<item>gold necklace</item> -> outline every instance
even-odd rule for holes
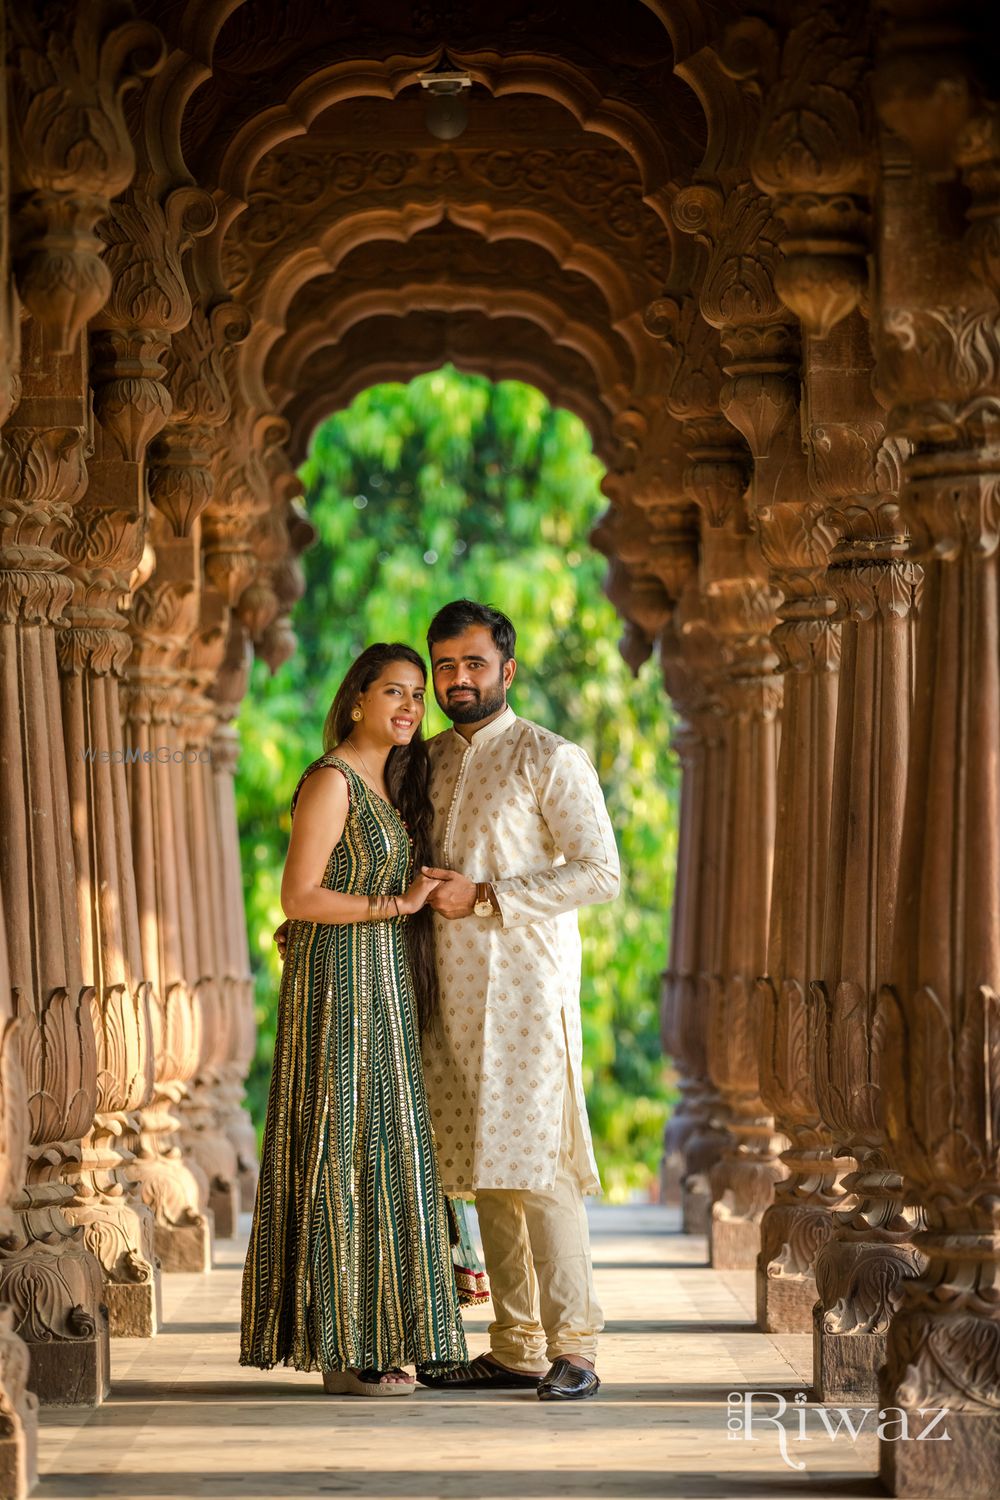
[[[353,753],[357,756],[362,768],[365,772],[369,783],[376,792],[378,791],[375,781],[359,749],[355,744],[350,746]]]

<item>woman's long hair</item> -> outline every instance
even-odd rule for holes
[[[430,760],[420,725],[407,746],[393,746],[387,758],[385,775],[390,797],[407,824],[413,840],[413,872],[433,863],[432,836],[433,813],[430,798]],[[339,687],[324,723],[323,750],[327,753],[350,738],[355,725],[351,715],[360,696],[370,688],[390,663],[405,662],[418,668],[426,684],[427,670],[423,658],[407,644],[378,642],[367,647],[353,663]],[[439,1012],[439,993],[435,961],[432,913],[427,906],[409,919],[406,926],[408,955],[416,994],[420,1033],[433,1027]]]

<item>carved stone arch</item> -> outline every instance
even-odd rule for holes
[[[618,316],[625,316],[664,290],[672,275],[673,251],[670,238],[643,203],[632,163],[618,151],[582,147],[577,132],[564,133],[558,149],[539,149],[525,129],[498,148],[494,131],[489,149],[460,146],[442,151],[413,135],[423,124],[410,110],[401,128],[395,106],[378,122],[384,136],[394,131],[390,149],[350,151],[349,123],[326,119],[322,135],[286,144],[263,160],[243,215],[222,243],[220,225],[213,233],[227,295],[242,298],[269,317],[268,287],[287,276],[289,261],[307,247],[321,247],[331,261],[365,237],[365,225],[377,226],[380,213],[408,216],[410,235],[438,221],[442,215],[497,237],[507,234],[537,240],[557,255],[573,256],[579,268],[599,277]]]
[[[536,327],[514,318],[489,319],[483,312],[470,315],[459,326],[448,315],[411,312],[402,317],[378,317],[356,325],[338,345],[319,351],[302,368],[302,389],[283,409],[291,431],[286,450],[293,465],[304,460],[313,429],[329,414],[349,403],[360,390],[384,380],[407,380],[451,362],[460,370],[482,374],[493,380],[521,379],[536,386],[556,405],[569,409],[585,423],[601,461],[609,462],[616,445],[612,416],[594,386],[591,371],[579,355],[555,345]]]
[[[236,295],[251,298],[259,325],[282,326],[292,298],[314,277],[338,270],[346,257],[366,244],[387,240],[405,242],[446,222],[467,230],[489,243],[519,240],[545,248],[564,272],[581,274],[594,283],[608,304],[610,324],[625,338],[637,362],[650,341],[642,320],[644,311],[658,282],[640,266],[615,257],[610,248],[576,236],[571,228],[551,216],[528,207],[497,208],[488,203],[467,204],[441,203],[426,205],[406,202],[395,205],[375,207],[354,215],[333,226],[320,245],[304,244],[289,254],[264,288],[251,288],[248,283],[234,285]],[[253,332],[243,348],[247,352],[257,346],[260,335]]]
[[[282,365],[286,377],[281,386],[287,397],[300,388],[302,367],[318,351],[339,341],[354,327],[376,316],[402,317],[412,310],[457,314],[478,310],[491,318],[516,317],[539,326],[555,344],[565,346],[586,360],[601,398],[613,410],[627,402],[631,383],[628,364],[605,333],[573,318],[568,310],[541,291],[516,286],[461,286],[442,281],[393,287],[374,287],[338,301],[328,316],[307,326],[297,338],[284,341],[292,352],[289,362]],[[281,389],[272,392],[281,404]]]
[[[448,221],[494,242],[515,238],[543,246],[570,271],[577,271],[593,279],[608,303],[614,328],[626,340],[634,365],[634,381],[640,393],[660,387],[660,353],[642,325],[643,309],[669,272],[667,241],[656,231],[663,261],[646,264],[647,240],[638,232],[624,239],[612,231],[593,228],[600,215],[596,207],[588,220],[567,224],[557,202],[543,195],[539,207],[529,202],[493,203],[488,187],[457,194],[446,181],[418,195],[384,191],[361,208],[351,199],[347,208],[335,195],[327,213],[303,225],[300,243],[282,235],[276,247],[267,246],[261,269],[254,273],[238,260],[229,277],[230,290],[245,299],[256,314],[252,332],[239,353],[240,379],[245,402],[262,409],[267,403],[260,375],[272,347],[284,333],[290,302],[312,278],[337,270],[354,250],[376,240],[407,241]],[[271,189],[287,184],[288,173],[299,171],[302,163],[293,158],[289,166],[272,166]],[[288,219],[276,190],[266,200],[273,205],[284,228]],[[315,179],[307,175],[296,189],[295,198],[302,198]],[[626,219],[625,230],[634,229],[634,222]]]
[[[140,123],[134,134],[144,145],[148,169],[159,187],[173,187],[192,180],[184,158],[181,143],[181,127],[185,112],[196,90],[210,78],[213,47],[221,29],[244,0],[181,0],[180,4],[169,6],[150,0],[149,5],[135,4],[139,12],[146,11],[162,32],[167,43],[164,65],[144,89],[140,103]]]
[[[192,131],[208,144],[200,158],[204,175],[219,183],[224,228],[238,214],[256,164],[274,145],[304,132],[331,104],[366,97],[394,99],[442,56],[441,40],[392,32],[392,21],[382,13],[379,26],[366,30],[361,15],[354,16],[351,34],[335,39],[336,23],[324,15],[313,34],[304,15],[297,53],[290,43],[287,17],[270,89],[260,86],[261,62],[236,41],[228,54],[250,74],[256,87],[233,92],[224,109],[225,131],[221,127],[225,84],[220,84],[217,99],[203,98],[192,120]],[[669,226],[670,185],[700,153],[703,131],[697,107],[686,87],[673,76],[669,38],[656,50],[654,28],[648,28],[647,51],[656,52],[641,69],[633,63],[618,94],[608,91],[616,71],[607,68],[606,33],[595,39],[589,53],[583,34],[594,15],[577,6],[564,31],[557,29],[540,50],[496,49],[497,18],[492,17],[486,36],[462,38],[449,24],[449,57],[494,97],[515,93],[551,97],[571,113],[584,130],[613,139],[633,157],[641,175],[644,198]],[[572,57],[555,50],[554,45],[573,35]],[[247,35],[260,8],[244,7]],[[225,70],[228,37],[222,35],[220,71]],[[359,55],[355,37],[363,37],[367,55]],[[267,39],[268,28],[263,19],[258,47]],[[523,39],[538,44],[541,38],[530,34]],[[303,56],[313,65],[303,69]]]
[[[424,284],[478,285],[540,292],[616,347],[619,361],[629,368],[633,386],[659,384],[665,362],[660,351],[653,351],[645,328],[636,336],[636,314],[617,325],[600,282],[573,269],[533,237],[496,239],[479,234],[476,227],[460,227],[447,216],[429,230],[404,240],[397,237],[368,240],[341,260],[335,272],[311,280],[299,289],[284,314],[285,333],[273,346],[264,370],[265,383],[294,384],[286,374],[295,349],[313,325],[328,321],[332,309],[361,293],[410,284],[418,291]]]

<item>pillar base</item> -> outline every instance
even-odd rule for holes
[[[256,1195],[259,1172],[256,1163],[251,1167],[241,1167],[239,1177],[239,1206],[242,1212],[252,1213],[255,1206]]]
[[[708,1236],[711,1216],[712,1196],[707,1176],[699,1174],[694,1176],[689,1176],[683,1180],[681,1196],[683,1228],[685,1234]]]
[[[659,1173],[659,1200],[662,1204],[676,1206],[680,1204],[682,1199],[682,1181],[684,1169],[683,1155],[680,1151],[663,1152],[661,1157]]]
[[[208,1217],[200,1214],[191,1216],[187,1222],[170,1225],[157,1224],[155,1230],[155,1249],[164,1273],[183,1272],[203,1273],[212,1270],[212,1224]]]
[[[772,1333],[809,1333],[813,1331],[813,1310],[817,1297],[815,1278],[811,1274],[776,1276],[768,1276],[759,1257],[756,1269],[756,1293],[757,1323],[761,1331]]]
[[[11,1435],[0,1438],[0,1494],[7,1500],[24,1500],[37,1482],[37,1409],[32,1407],[17,1413],[20,1419]]]
[[[103,1403],[110,1391],[110,1350],[107,1318],[102,1310],[98,1320],[96,1333],[76,1339],[56,1339],[35,1342],[25,1339],[30,1355],[29,1389],[36,1394],[40,1403],[46,1406],[96,1407]]]
[[[158,1267],[148,1282],[126,1283],[105,1282],[104,1294],[109,1316],[109,1333],[112,1338],[124,1337],[151,1338],[157,1334],[163,1322],[160,1275]]]
[[[891,1495],[926,1500],[991,1500],[997,1495],[997,1476],[1000,1471],[1000,1418],[996,1412],[950,1411],[929,1431],[933,1415],[920,1415],[917,1408],[901,1407],[907,1418],[909,1441],[880,1441],[880,1478]],[[920,1441],[916,1436],[927,1430],[927,1440]],[[899,1421],[897,1413],[891,1410],[889,1416]]]
[[[37,1481],[37,1447],[38,1405],[37,1398],[27,1387],[29,1356],[26,1344],[14,1331],[14,1312],[10,1304],[0,1307],[0,1407],[3,1413],[3,1431],[0,1437],[0,1494],[7,1500],[24,1500]]]
[[[709,1226],[709,1262],[713,1269],[755,1269],[760,1248],[760,1224],[758,1220],[728,1216],[720,1216],[715,1205],[711,1214]]]
[[[879,1372],[886,1356],[887,1334],[866,1332],[831,1333],[823,1325],[824,1308],[817,1302],[813,1310],[814,1389],[817,1400],[824,1403],[847,1404],[877,1404],[879,1400]]]
[[[215,1236],[219,1239],[232,1239],[237,1235],[239,1226],[240,1194],[238,1181],[219,1178],[212,1180],[210,1187],[209,1206],[213,1217]]]

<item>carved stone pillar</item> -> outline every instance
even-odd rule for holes
[[[776,843],[767,975],[760,979],[755,996],[760,1020],[759,1054],[762,1095],[791,1144],[780,1157],[789,1174],[775,1189],[775,1202],[764,1212],[757,1269],[757,1314],[760,1328],[777,1332],[810,1332],[816,1291],[814,1269],[817,1252],[833,1230],[829,1210],[840,1198],[832,1139],[821,1118],[810,1073],[815,1034],[808,1008],[809,983],[821,971],[823,906],[829,867],[829,826],[840,641],[824,576],[833,534],[824,516],[826,502],[809,496],[802,463],[786,452],[776,486],[778,494],[799,490],[796,498],[757,499],[755,511],[773,586],[783,595],[772,639],[785,677],[777,776],[777,822],[780,833]],[[758,481],[768,465],[759,464]]]
[[[778,661],[760,630],[772,628],[778,596],[769,586],[757,543],[750,537],[744,491],[750,467],[748,450],[737,429],[739,424],[722,416],[719,406],[726,391],[734,408],[755,382],[723,379],[719,333],[701,314],[695,298],[662,299],[646,309],[646,327],[663,340],[672,363],[667,405],[682,424],[682,443],[687,457],[683,486],[702,511],[701,624],[682,620],[684,633],[707,630],[718,656],[710,683],[708,712],[718,717],[720,749],[706,761],[714,783],[708,802],[719,820],[706,828],[707,847],[718,848],[718,903],[706,892],[705,921],[713,911],[718,928],[706,937],[699,986],[700,1006],[708,1016],[708,1070],[725,1106],[715,1117],[716,1130],[727,1134],[724,1155],[710,1172],[712,1204],[710,1234],[713,1265],[753,1266],[759,1247],[759,1222],[783,1171],[774,1154],[783,1144],[761,1099],[757,1062],[749,1060],[758,1029],[751,990],[765,966],[774,830],[775,763],[780,682],[773,674]],[[706,189],[706,197],[679,206],[679,220],[693,233],[703,207],[718,210],[718,197]],[[714,285],[726,280],[725,265],[712,259],[700,294],[707,298],[708,274],[714,271]]]
[[[661,1177],[662,1201],[683,1202],[687,1168],[687,1149],[697,1131],[710,1132],[703,1019],[693,1014],[698,922],[698,886],[701,872],[704,777],[704,744],[698,729],[686,719],[700,690],[690,663],[684,660],[685,644],[677,630],[676,603],[697,573],[698,547],[697,510],[681,492],[679,454],[665,452],[662,421],[657,452],[647,450],[634,487],[638,526],[631,544],[618,535],[617,544],[633,574],[646,578],[657,636],[665,687],[683,721],[675,727],[671,742],[681,761],[679,836],[675,866],[669,962],[661,982],[661,1036],[664,1049],[676,1068],[681,1098],[665,1128]],[[699,1032],[700,1047],[691,1035]]]
[[[230,1238],[238,1231],[239,1177],[236,1149],[221,1125],[223,1073],[233,1050],[233,1028],[238,1022],[232,990],[224,984],[225,888],[211,744],[215,726],[214,707],[207,695],[219,669],[226,646],[230,611],[215,589],[207,585],[201,591],[198,624],[183,659],[186,669],[186,689],[182,702],[180,725],[183,785],[181,797],[186,823],[186,849],[189,861],[185,877],[190,886],[193,919],[190,958],[203,1030],[198,1069],[180,1105],[181,1141],[187,1158],[196,1164],[207,1181],[215,1230],[220,1238]]]
[[[837,603],[842,635],[841,691],[834,762],[830,850],[822,978],[812,986],[817,1043],[813,1063],[817,1101],[841,1151],[857,1159],[843,1186],[853,1196],[835,1216],[834,1234],[817,1255],[817,1299],[814,1314],[814,1384],[823,1401],[874,1399],[887,1330],[905,1280],[916,1275],[920,1261],[912,1245],[914,1214],[904,1203],[902,1183],[884,1133],[880,1047],[874,1012],[878,987],[889,972],[905,786],[919,570],[909,558],[907,536],[897,507],[898,445],[885,442],[882,417],[872,398],[872,358],[867,325],[855,313],[823,341],[812,362],[809,453],[813,487],[828,496],[839,535],[827,579]]]
[[[0,1240],[14,1245],[20,1237],[19,1223],[9,1204],[25,1178],[29,1126],[27,1094],[13,1009],[2,894],[0,890]],[[34,1485],[37,1475],[37,1398],[28,1390],[29,1356],[27,1346],[17,1334],[13,1309],[0,1303],[0,1410],[5,1418],[0,1438],[0,1494],[21,1500]],[[7,147],[7,82],[5,73],[0,76],[0,424],[6,421],[13,403],[19,354],[18,337],[19,312],[11,281],[8,232],[9,166]],[[0,46],[6,54],[6,21],[4,5],[0,4]]]
[[[665,1055],[671,1059],[677,1072],[680,1100],[665,1126],[660,1174],[661,1201],[681,1204],[681,1182],[685,1174],[685,1150],[699,1122],[698,1088],[692,1060],[687,1051],[687,1014],[693,1007],[697,911],[696,897],[698,857],[704,820],[704,743],[691,724],[691,703],[696,691],[684,669],[680,639],[673,619],[664,627],[659,644],[664,686],[678,716],[670,743],[680,765],[680,785],[677,846],[668,966],[661,979],[661,1042]]]
[[[12,740],[0,763],[0,879],[5,893],[10,972],[28,1092],[31,1127],[27,1182],[12,1204],[21,1216],[20,1235],[0,1247],[0,1300],[13,1304],[16,1327],[32,1350],[31,1386],[43,1400],[92,1405],[103,1400],[108,1388],[108,1328],[100,1266],[63,1214],[73,1194],[64,1177],[80,1159],[80,1140],[90,1129],[97,1102],[96,1052],[91,1010],[95,992],[83,983],[70,799],[54,629],[74,591],[52,543],[58,531],[71,524],[73,506],[86,488],[82,355],[54,356],[36,322],[27,323],[24,342],[22,400],[3,430],[0,460],[0,723]]]
[[[708,1235],[711,1206],[710,1172],[730,1139],[724,1124],[728,1111],[710,1077],[708,1054],[708,1015],[699,998],[699,976],[713,970],[710,950],[718,929],[723,750],[719,715],[709,687],[711,668],[715,665],[716,645],[699,616],[699,596],[696,582],[684,590],[674,618],[661,634],[661,661],[665,685],[680,719],[672,741],[682,765],[681,803],[670,960],[662,985],[662,1028],[664,1049],[679,1065],[681,1101],[667,1125],[664,1138],[664,1170],[676,1175],[685,1233]]]
[[[103,1264],[112,1335],[149,1337],[158,1330],[160,1290],[152,1214],[127,1172],[138,1124],[135,1111],[150,1103],[154,1069],[148,982],[143,973],[122,744],[119,680],[132,644],[117,608],[141,559],[148,508],[145,479],[145,448],[171,412],[162,364],[171,334],[191,313],[179,262],[187,213],[205,196],[189,191],[171,194],[166,210],[148,190],[131,189],[99,226],[111,288],[108,302],[91,327],[91,375],[97,424],[87,492],[61,545],[75,593],[60,639],[64,715],[69,748],[84,971],[95,978],[95,1029],[98,1047],[98,1109],[77,1177],[71,1219],[84,1227],[86,1242]]]
[[[841,1198],[834,1141],[813,1087],[815,1032],[808,988],[821,974],[825,889],[830,877],[829,838],[840,639],[825,568],[837,533],[828,502],[841,492],[807,474],[804,451],[830,402],[821,374],[829,362],[828,334],[865,296],[871,146],[864,117],[870,44],[867,4],[858,0],[834,8],[796,0],[782,10],[782,32],[755,17],[742,17],[726,31],[725,66],[737,78],[755,73],[762,86],[761,115],[750,161],[754,184],[767,195],[774,219],[757,223],[752,260],[758,307],[742,311],[723,332],[733,383],[728,414],[746,434],[755,454],[754,509],[774,584],[785,596],[775,642],[786,673],[778,789],[780,839],[776,851],[768,977],[760,986],[762,1092],[793,1145],[782,1157],[790,1172],[765,1220],[757,1283],[758,1321],[770,1331],[811,1331],[816,1257],[834,1230],[830,1210]],[[794,413],[798,383],[791,327],[782,332],[779,298],[804,324],[802,422]],[[732,216],[737,231],[754,211],[749,197],[743,213]]]
[[[155,571],[136,590],[130,626],[133,642],[123,697],[128,762],[132,844],[140,919],[143,971],[151,981],[150,1001],[155,1049],[155,1069],[152,1098],[140,1111],[136,1158],[128,1170],[154,1215],[156,1249],[165,1271],[204,1271],[211,1267],[211,1224],[207,1182],[192,1162],[185,1160],[177,1137],[178,1107],[200,1063],[203,1021],[193,980],[194,958],[188,949],[194,923],[183,790],[183,767],[170,758],[184,749],[179,720],[186,683],[180,656],[197,624],[200,570],[196,537],[174,538],[165,519],[153,512],[149,537],[155,552]]]
[[[718,528],[705,528],[702,582],[708,620],[721,642],[724,664],[715,688],[723,719],[724,803],[722,834],[721,970],[708,984],[710,1072],[729,1110],[726,1125],[732,1139],[711,1172],[710,1262],[716,1268],[753,1268],[760,1249],[760,1224],[783,1170],[776,1154],[784,1145],[760,1093],[754,982],[765,967],[775,828],[777,734],[781,689],[770,639],[778,599],[744,520],[734,513]]]
[[[245,627],[232,616],[225,655],[211,691],[218,721],[211,743],[217,825],[222,871],[222,980],[230,1022],[230,1049],[221,1067],[216,1093],[221,1127],[236,1152],[240,1206],[245,1212],[253,1209],[258,1173],[256,1131],[244,1101],[244,1084],[255,1052],[256,1028],[253,981],[248,943],[234,783],[240,748],[239,733],[234,723],[247,689],[251,662],[251,648]]]
[[[998,255],[1000,144],[993,77],[977,63],[986,32],[976,29],[960,43],[963,17],[893,6],[902,19],[887,35],[878,96],[883,115],[934,175],[908,163],[897,139],[885,139],[880,208],[879,368],[893,403],[887,426],[913,445],[905,461],[901,506],[924,566],[914,709],[891,982],[880,994],[887,1132],[907,1184],[925,1205],[926,1227],[915,1238],[927,1260],[920,1278],[906,1284],[889,1333],[879,1395],[919,1426],[925,1410],[945,1407],[949,1442],[882,1443],[880,1476],[894,1494],[984,1497],[995,1493],[1000,1457],[1000,770],[1000,529],[997,506],[1000,476],[1000,259]],[[926,46],[942,24],[954,26],[949,50]],[[966,185],[941,179],[952,148]]]
[[[0,1494],[20,1500],[35,1483],[37,1475],[37,1399],[28,1388],[29,1368],[29,1349],[15,1331],[14,1311],[4,1304],[0,1308],[0,1412],[3,1416],[3,1427],[0,1431]],[[19,1222],[10,1207],[11,1196],[24,1177],[28,1124],[27,1095],[19,1052],[16,1021],[12,1017],[3,905],[0,897],[0,1238],[11,1244],[20,1239]]]
[[[144,523],[142,497],[108,493],[99,474],[75,509],[72,526],[57,539],[74,590],[58,640],[83,969],[95,988],[92,1010],[97,1050],[96,1108],[78,1164],[64,1174],[75,1190],[66,1216],[84,1230],[84,1241],[102,1267],[112,1335],[152,1337],[160,1321],[160,1286],[151,1215],[126,1172],[137,1123],[134,1113],[149,1100],[153,1071],[148,982],[143,976],[121,728],[119,679],[132,645],[117,607],[142,553]]]

